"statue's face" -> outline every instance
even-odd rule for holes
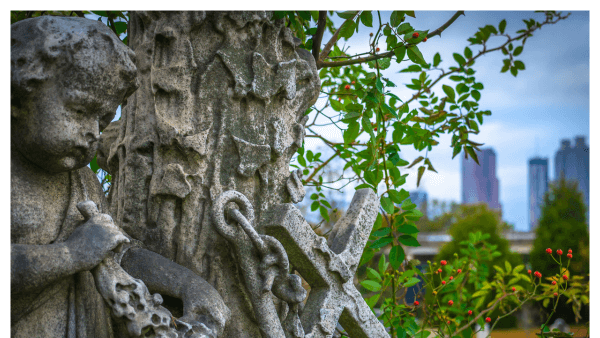
[[[111,97],[106,94],[111,89],[96,87],[91,90],[78,90],[76,85],[74,89],[67,89],[58,84],[63,82],[51,79],[42,85],[20,109],[11,108],[11,134],[12,146],[26,158],[41,168],[53,172],[64,172],[80,168],[88,164],[93,158],[97,150],[100,131],[113,119],[120,100],[117,96]]]

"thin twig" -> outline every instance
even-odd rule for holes
[[[446,23],[434,31],[427,34],[427,38],[431,38],[432,37],[438,35],[441,37],[441,33],[452,24],[453,24],[460,15],[465,15],[465,11],[457,11]]]
[[[333,35],[332,37],[325,46],[322,51],[319,55],[319,57],[316,61],[318,69],[323,68],[319,65],[323,62],[321,60],[325,58],[329,53],[334,44],[338,41],[338,37],[342,27],[350,20],[352,20],[353,21],[359,13],[358,11],[355,16],[351,18],[345,20],[344,22]]]

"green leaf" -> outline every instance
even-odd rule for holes
[[[94,173],[98,174],[98,172],[100,169],[100,168],[97,163],[97,158],[95,155],[94,157],[90,163],[90,167]]]
[[[360,282],[360,284],[366,289],[370,291],[376,292],[380,290],[381,289],[381,285],[375,281],[371,280],[365,280]]]
[[[380,274],[384,274],[387,269],[388,265],[388,263],[386,263],[385,254],[382,254],[380,257],[379,264],[378,262],[378,267]],[[378,215],[381,216],[381,214]]]
[[[415,63],[422,65],[427,65],[423,57],[423,56],[417,47],[418,46],[409,46],[407,52],[407,54],[410,60]]]
[[[418,187],[420,183],[422,177],[425,171],[426,167],[424,166],[420,166],[418,169],[417,186]]]
[[[410,224],[403,224],[403,225],[398,228],[397,227],[397,232],[408,234],[418,233],[419,231],[416,227]],[[412,211],[418,211],[416,209]]]
[[[500,22],[499,26],[499,30],[501,34],[505,34],[504,33],[506,26],[507,23],[505,19],[504,19]]]
[[[513,66],[514,67],[510,67],[510,71],[512,75],[516,77],[518,73],[518,69],[517,68]]]
[[[345,19],[350,19],[354,17],[358,12],[356,11],[345,11],[343,12],[337,12],[337,15],[342,18]]]
[[[348,20],[346,21],[345,21],[340,30],[339,36],[345,38],[347,41],[353,35],[355,31],[357,26],[355,22],[352,20]]]
[[[479,101],[481,96],[480,92],[476,90],[472,90],[471,93],[470,93],[473,98],[477,101]]]
[[[398,239],[401,243],[407,246],[417,247],[421,245],[420,244],[417,240],[417,239],[410,235],[403,235],[398,238]]]
[[[439,53],[436,53],[434,57],[433,64],[434,67],[436,67],[440,64],[441,60],[441,57]]]
[[[393,214],[394,210],[394,205],[390,198],[386,196],[381,196],[381,197],[380,201],[383,209],[389,214]]]
[[[314,201],[311,205],[311,211],[317,211],[315,210],[319,209],[320,203],[318,201]]]
[[[453,57],[461,67],[462,66],[467,63],[463,56],[457,53],[455,53],[454,52]]]
[[[523,62],[518,60],[517,60],[513,62],[515,63],[514,64],[517,69],[521,70],[525,70],[525,66]]]
[[[360,125],[357,121],[354,121],[350,122],[347,129],[345,130],[343,135],[345,146],[354,141],[359,134]]]
[[[379,229],[371,234],[374,236],[379,237],[387,236],[391,231],[391,228],[387,227]]]
[[[469,47],[465,47],[464,54],[467,59],[471,59],[473,55],[471,49]]]
[[[444,85],[442,86],[443,90],[448,97],[448,101],[452,103],[455,103],[455,92],[453,88],[447,85]]]
[[[508,260],[506,262],[505,260],[505,265],[506,273],[509,274],[511,273],[512,267]]]
[[[479,165],[478,159],[476,154],[472,147],[470,146],[465,146],[465,149],[467,152],[475,162]]]
[[[422,156],[420,156],[412,162],[407,168],[411,168],[423,160],[425,158]]]
[[[363,11],[360,16],[360,20],[364,25],[368,27],[372,27],[373,17],[371,11]]]
[[[521,54],[523,50],[523,46],[520,46],[516,47],[513,53],[513,56],[517,56]]]
[[[376,279],[380,281],[382,281],[382,279],[379,273],[375,270],[369,267],[367,267],[367,276],[371,279]]]
[[[370,246],[370,248],[375,249],[383,247],[388,245],[388,244],[392,243],[393,239],[392,237],[382,237],[373,242]]]
[[[322,217],[322,218],[326,220],[326,222],[329,222],[329,214],[327,210],[324,206],[320,206],[319,209],[320,213]]]
[[[415,31],[409,23],[402,23],[399,27],[398,25],[397,31],[398,35],[403,34],[407,32],[410,32]]]
[[[393,28],[394,27],[398,26],[401,22],[403,15],[401,12],[397,11],[393,11],[390,16],[390,24]]]
[[[402,247],[402,246],[397,245],[392,247],[389,254],[390,262],[392,266],[394,269],[398,269],[401,265],[405,258],[405,253]]]
[[[413,277],[408,280],[408,281],[403,284],[403,287],[410,287],[415,285],[419,283],[420,281],[420,279],[415,277]]]
[[[399,63],[403,60],[406,54],[406,47],[403,45],[399,46],[398,45],[395,49],[394,47],[394,53],[396,57],[396,62]]]
[[[376,82],[376,86],[377,90],[381,93],[383,93],[383,84],[380,78],[378,77]]]

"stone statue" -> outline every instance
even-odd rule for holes
[[[109,197],[110,212],[118,225],[147,248],[184,266],[205,279],[218,291],[231,311],[231,318],[224,331],[223,337],[307,337],[332,337],[338,320],[351,337],[386,337],[387,333],[354,286],[354,272],[376,216],[378,201],[373,191],[358,192],[347,215],[337,223],[328,240],[316,235],[291,203],[299,203],[305,196],[300,170],[290,172],[289,164],[292,157],[303,144],[307,110],[318,97],[320,82],[314,58],[308,51],[298,47],[300,42],[284,24],[284,20],[272,20],[272,12],[239,12],[131,12],[128,30],[130,46],[135,52],[141,85],[124,106],[121,120],[111,124],[103,134],[98,156],[99,165],[110,173],[113,179]],[[298,278],[294,271],[312,286],[307,300]]]
[[[303,143],[307,111],[319,95],[320,81],[313,56],[302,48],[282,20],[273,20],[272,12],[131,12],[128,31],[131,50],[101,23],[81,18],[40,17],[11,25],[11,315],[12,337],[205,337],[322,338],[334,336],[339,323],[350,337],[386,338],[388,334],[354,286],[354,273],[380,206],[376,194],[368,189],[358,190],[347,213],[336,224],[327,239],[316,235],[293,204],[305,198],[301,172],[289,169],[290,160]],[[98,148],[97,163],[113,176],[108,202],[88,164]],[[109,124],[119,103],[122,107],[122,119]]]
[[[97,150],[100,133],[114,117],[117,106],[133,93],[139,85],[134,53],[127,47],[102,23],[82,18],[41,17],[18,22],[11,26],[11,337],[136,337],[140,336],[169,337],[218,337],[231,313],[215,289],[192,271],[142,247],[115,225],[107,213],[109,208],[97,178],[87,166]],[[150,291],[182,300],[182,317],[176,320],[161,304],[163,300],[160,294],[151,295]]]

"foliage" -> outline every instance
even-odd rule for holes
[[[545,195],[538,226],[536,230],[536,237],[531,254],[532,268],[538,270],[544,275],[548,275],[555,263],[555,259],[545,252],[547,248],[560,248],[565,251],[563,257],[567,254],[568,248],[574,251],[570,266],[570,273],[585,276],[589,275],[589,234],[586,219],[586,209],[581,192],[577,189],[577,183],[561,179],[550,186],[549,191]],[[581,308],[582,303],[576,300],[569,303],[563,302],[558,310],[558,316],[571,321],[580,319],[572,316],[570,308]],[[586,300],[584,295],[582,301]],[[547,304],[544,304],[545,309]]]

